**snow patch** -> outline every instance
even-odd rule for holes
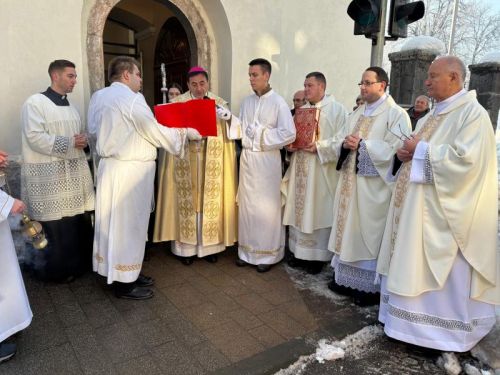
[[[309,364],[315,360],[321,363],[328,361],[332,361],[349,356],[359,359],[369,343],[383,335],[383,330],[381,326],[377,325],[374,325],[365,327],[353,334],[346,336],[342,341],[330,341],[326,339],[320,339],[315,353],[306,356],[302,356],[294,363],[287,368],[279,371],[274,375],[299,375],[303,373]]]
[[[445,45],[442,41],[434,37],[429,36],[425,36],[421,35],[423,36],[418,36],[407,39],[402,45],[400,51],[419,49],[424,50],[429,50],[435,52],[439,54],[444,54],[446,50]]]
[[[339,295],[329,290],[327,284],[332,280],[332,272],[329,267],[324,271],[316,275],[312,275],[294,268],[285,265],[285,269],[291,279],[294,283],[297,289],[302,290],[310,290],[313,294],[327,298],[337,304],[343,304],[348,301],[348,297]]]
[[[491,62],[500,63],[500,51],[493,51],[495,52],[490,52],[485,54],[480,60],[479,63],[484,63]]]
[[[447,353],[443,353],[438,359],[437,362],[438,366],[445,369],[446,373],[449,375],[458,375],[462,372],[462,368],[455,354],[451,352]]]

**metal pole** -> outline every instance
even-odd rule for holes
[[[387,14],[387,10],[388,0],[381,0],[381,5],[380,30],[377,34],[377,39],[372,39],[371,62],[371,66],[377,66],[381,67],[383,60],[383,53],[385,41],[386,22]]]
[[[452,19],[451,29],[449,42],[448,47],[448,54],[449,56],[452,52],[456,26],[456,21],[458,13],[458,5],[459,1],[458,0],[454,0],[454,6],[453,10]]]

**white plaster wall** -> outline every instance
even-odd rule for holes
[[[21,154],[21,148],[20,111],[23,103],[32,94],[43,91],[51,84],[47,71],[49,63],[56,59],[67,59],[73,61],[76,65],[78,76],[78,83],[73,93],[69,97],[72,102],[80,111],[84,110],[84,86],[82,82],[85,78],[82,67],[82,30],[80,22],[83,4],[83,0],[1,0],[0,23],[0,49],[2,56],[0,63],[0,148],[12,154]]]
[[[371,42],[363,37],[353,35],[353,22],[346,13],[349,0],[278,0],[266,1],[244,0],[221,0],[227,14],[232,37],[232,90],[233,111],[238,109],[243,97],[251,92],[248,80],[248,62],[255,57],[263,57],[271,61],[273,68],[270,85],[291,104],[292,95],[298,89],[302,89],[305,75],[313,70],[325,73],[328,83],[327,91],[333,94],[348,109],[352,108],[359,90],[356,84],[360,79],[362,71],[369,66]]]

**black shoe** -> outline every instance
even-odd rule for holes
[[[242,259],[238,258],[235,262],[235,264],[239,267],[243,267],[247,265],[247,262],[243,261]]]
[[[306,267],[306,272],[309,274],[314,274],[312,275],[318,274],[322,271],[324,264],[324,262],[318,261],[308,261]]]
[[[298,268],[302,266],[303,266],[303,261],[299,259],[292,255],[288,260],[287,263],[287,265],[293,268]]]
[[[154,284],[154,279],[150,277],[140,274],[138,278],[135,283],[137,287],[146,287],[153,286]]]
[[[182,263],[183,264],[187,266],[190,265],[192,265],[194,261],[194,257],[179,257]]]
[[[128,292],[115,292],[116,297],[119,298],[137,300],[143,300],[152,298],[154,296],[154,292],[150,289],[142,288],[135,286],[133,289]]]
[[[208,262],[211,263],[216,263],[218,260],[218,258],[216,254],[211,254],[213,255],[209,255],[203,258]]]
[[[380,302],[380,293],[369,293],[356,290],[355,290],[353,294],[353,302],[357,305],[361,307],[365,307],[374,305],[378,305]]]
[[[335,282],[335,278],[334,277],[332,281],[328,283],[328,289],[337,294],[343,295],[346,296],[353,296],[354,290],[350,288],[340,285]]]
[[[261,264],[257,265],[257,272],[262,273],[267,272],[271,269],[272,265],[266,264]]]
[[[0,363],[5,362],[11,359],[16,353],[17,348],[16,344],[12,343],[0,343]]]

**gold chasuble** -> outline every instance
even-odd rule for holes
[[[238,233],[236,203],[237,175],[235,146],[234,142],[228,139],[226,131],[227,126],[225,121],[217,119],[217,137],[207,137],[200,141],[190,141],[183,159],[164,152],[160,152],[159,159],[158,182],[158,192],[153,241],[158,242],[174,240],[184,244],[202,247],[221,245],[220,251],[236,242]],[[227,103],[222,99],[209,92],[207,96],[216,101],[217,105],[227,107]],[[176,98],[174,102],[183,102],[192,100],[192,95],[188,92]],[[210,255],[203,253],[198,256]],[[185,254],[189,256],[197,254]]]

